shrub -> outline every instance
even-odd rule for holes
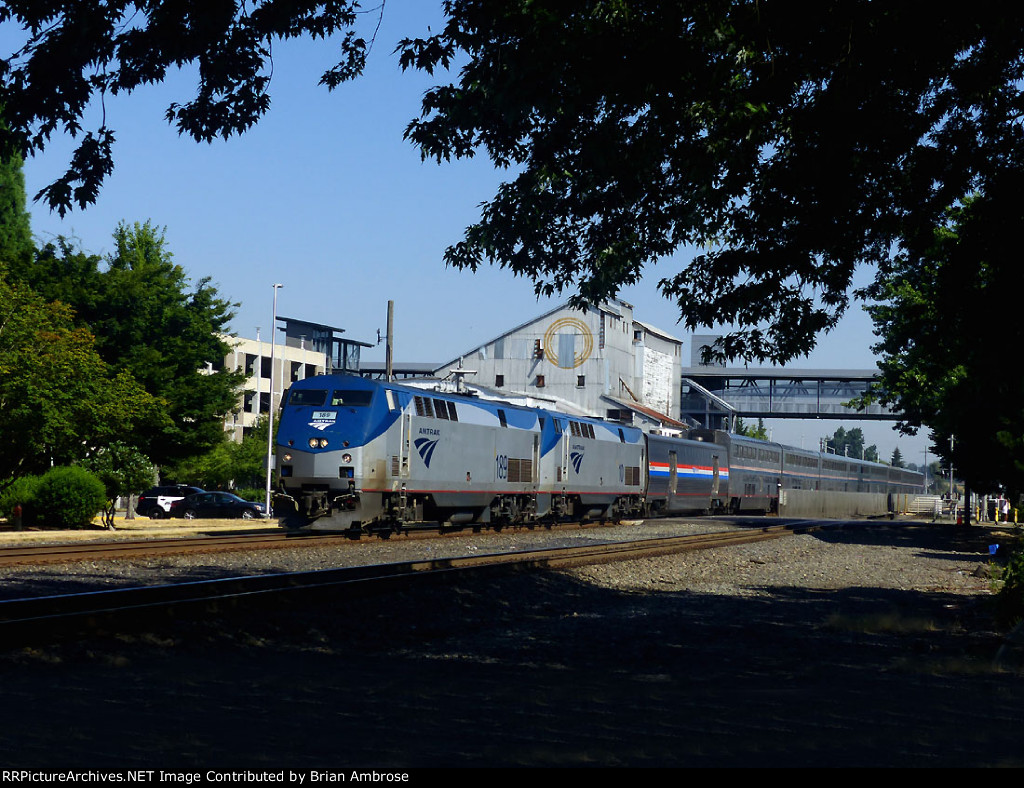
[[[258,489],[256,488],[240,488],[235,490],[234,489],[235,494],[248,501],[257,502],[265,502],[265,488]]]
[[[59,528],[79,528],[88,526],[107,503],[104,484],[92,473],[80,466],[54,467],[40,478],[35,497],[35,510],[37,519],[45,526]]]
[[[1011,556],[1003,572],[1004,583],[997,598],[998,619],[1001,624],[1008,627],[1012,626],[1024,618],[1024,550],[1018,548]]]
[[[10,521],[13,515],[14,506],[19,503],[22,508],[22,526],[35,525],[35,504],[36,492],[41,478],[31,475],[18,478],[0,493],[0,514]]]

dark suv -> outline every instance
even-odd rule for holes
[[[154,519],[165,518],[169,517],[171,503],[192,494],[205,491],[198,487],[183,485],[163,485],[149,489],[139,497],[136,506],[136,513],[141,516],[147,516]]]

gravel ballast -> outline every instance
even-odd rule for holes
[[[7,651],[1,664],[10,701],[24,710],[9,735],[21,767],[117,764],[119,768],[200,767],[388,769],[447,766],[1022,766],[1019,725],[1024,694],[1021,672],[991,620],[993,543],[1005,543],[1008,532],[982,527],[898,523],[888,526],[843,528],[724,548],[552,572],[534,572],[264,616],[183,621],[175,628],[93,642]],[[545,535],[564,540],[636,537],[638,526],[552,534],[510,533],[443,540],[407,540],[242,554],[167,556],[156,560],[3,570],[0,579],[7,597],[55,590],[335,566],[340,560],[399,561],[431,553],[513,550]],[[651,536],[708,528],[706,522],[642,525]]]

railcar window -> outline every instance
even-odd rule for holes
[[[497,413],[501,427],[507,427],[507,421],[505,411],[502,409],[498,409]]]
[[[455,403],[449,401],[447,404],[449,420],[454,421],[458,421],[458,418]]]
[[[442,419],[448,420],[448,413],[447,402],[442,400],[434,400],[434,408],[436,417]]]
[[[372,391],[360,390],[334,390],[331,397],[331,406],[368,406],[372,398]]]
[[[295,406],[320,406],[325,403],[327,396],[327,390],[311,389],[292,389],[289,397],[288,404]]]

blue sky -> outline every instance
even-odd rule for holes
[[[351,338],[372,342],[385,327],[388,299],[395,301],[396,360],[444,362],[563,301],[536,300],[531,283],[494,267],[474,274],[447,269],[441,260],[445,247],[461,239],[463,228],[478,217],[480,203],[490,198],[503,178],[485,156],[440,165],[421,161],[418,151],[401,137],[408,122],[418,115],[422,92],[440,79],[400,70],[393,48],[398,39],[441,27],[436,3],[390,0],[365,75],[331,93],[317,84],[320,74],[332,64],[334,46],[323,42],[275,43],[271,111],[257,126],[242,136],[203,145],[181,136],[162,119],[168,104],[190,98],[196,79],[186,70],[160,85],[106,101],[106,119],[116,133],[115,166],[95,205],[60,218],[38,203],[31,205],[34,232],[41,241],[57,235],[74,236],[85,251],[102,254],[111,250],[111,235],[118,222],[150,221],[164,228],[173,257],[196,280],[209,275],[224,295],[240,304],[232,327],[238,335],[254,337],[258,325],[264,339],[272,318],[273,283],[281,283],[277,313],[343,327]],[[871,325],[856,305],[838,329],[794,367],[873,368]],[[673,305],[656,291],[657,280],[676,271],[669,258],[652,267],[641,284],[622,290],[621,297],[635,306],[635,316],[687,340]],[[64,172],[73,143],[55,139],[43,154],[25,163],[29,197]],[[776,437],[799,444],[800,437],[831,434],[838,422],[778,423]],[[887,425],[863,425],[865,432],[887,457],[897,438]],[[925,441],[899,441],[904,456],[921,462]],[[0,48],[7,53],[14,32],[1,25]],[[363,352],[366,360],[383,360],[383,346]],[[87,118],[84,128],[96,128],[100,121]]]

